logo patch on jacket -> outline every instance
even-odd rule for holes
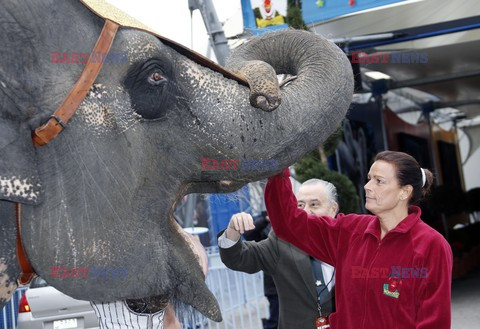
[[[398,289],[393,290],[395,291],[390,291],[389,288],[389,284],[385,283],[383,286],[383,294],[390,297],[397,298],[399,297],[400,293],[399,294]]]
[[[390,297],[398,299],[400,294],[398,290],[398,287],[402,285],[403,281],[399,278],[394,276],[390,276],[388,279],[389,283],[384,283],[383,288],[383,294]]]

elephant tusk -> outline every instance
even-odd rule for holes
[[[296,76],[291,76],[284,80],[280,82],[279,87],[280,88],[281,88],[285,86],[292,81],[296,79],[297,79],[298,76],[294,75]]]

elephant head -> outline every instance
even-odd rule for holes
[[[348,59],[334,44],[313,33],[291,30],[272,33],[253,39],[233,53],[225,69],[213,66],[146,31],[125,27],[120,28],[110,49],[111,53],[121,53],[129,59],[123,63],[106,63],[66,129],[54,140],[44,147],[34,148],[31,138],[32,130],[44,123],[62,101],[82,71],[84,63],[54,63],[51,52],[70,54],[91,52],[105,20],[77,1],[71,0],[3,0],[0,6],[1,42],[0,88],[0,199],[6,210],[15,201],[23,204],[22,236],[25,249],[35,271],[60,291],[77,299],[104,301],[141,298],[167,295],[191,305],[212,319],[221,320],[216,302],[203,281],[203,274],[187,244],[172,223],[172,212],[177,201],[186,194],[194,192],[227,192],[235,190],[249,182],[265,178],[290,165],[321,143],[333,132],[341,121],[350,103],[353,90],[353,77]],[[53,266],[64,268],[127,268],[127,275],[120,278],[52,278]],[[244,159],[275,160],[277,165],[259,170],[202,170],[202,159],[239,160]],[[9,243],[0,241],[0,268],[12,281],[19,272]],[[297,78],[279,89],[275,77],[280,74],[291,74]],[[11,212],[4,211],[0,217],[2,224],[12,221]],[[246,86],[234,76],[242,76],[251,86]]]

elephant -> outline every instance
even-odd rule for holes
[[[221,322],[221,314],[216,299],[205,285],[203,273],[190,248],[173,224],[173,210],[183,196],[190,193],[221,193],[235,191],[250,182],[264,179],[292,164],[324,141],[339,125],[349,106],[353,92],[353,77],[349,60],[336,45],[321,36],[307,31],[287,30],[270,33],[254,38],[233,52],[224,67],[217,66],[199,56],[146,30],[120,25],[109,52],[123,55],[129,60],[106,62],[63,132],[45,146],[35,147],[32,142],[32,131],[47,121],[77,80],[84,66],[83,61],[55,61],[52,55],[91,52],[106,20],[80,0],[3,0],[0,5],[0,58],[0,238],[0,306],[10,299],[20,272],[15,251],[15,202],[22,208],[21,232],[22,244],[33,269],[52,286],[73,298],[94,301],[145,300],[152,302],[166,296],[192,306],[211,319]],[[252,159],[277,161],[278,167],[266,167],[259,170],[202,170],[202,159],[231,160]],[[73,269],[92,268],[126,269],[126,275],[119,277],[72,276]],[[280,87],[277,77],[288,73],[295,78]],[[58,277],[52,273],[57,266],[71,273]]]

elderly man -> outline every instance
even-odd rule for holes
[[[233,215],[226,230],[220,234],[218,241],[221,258],[225,265],[231,269],[251,273],[262,270],[273,277],[278,292],[280,313],[278,329],[317,329],[319,316],[326,316],[334,310],[334,268],[328,264],[319,261],[312,258],[292,245],[278,238],[273,231],[270,232],[268,238],[260,242],[242,241],[240,235],[247,231],[254,229],[253,220],[250,214],[242,213]],[[337,194],[335,186],[328,182],[317,179],[311,179],[302,184],[297,195],[298,206],[309,213],[334,217],[338,210]]]

